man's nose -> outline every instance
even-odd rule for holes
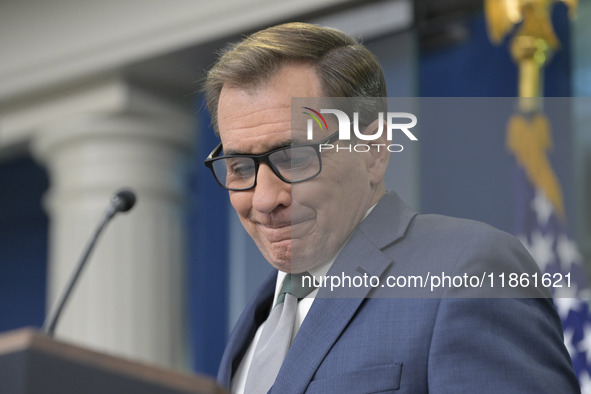
[[[291,184],[282,181],[272,170],[267,164],[261,164],[258,169],[257,180],[252,200],[253,208],[262,213],[270,213],[279,206],[283,206],[288,207],[291,203]]]

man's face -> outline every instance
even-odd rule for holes
[[[370,174],[372,157],[370,153],[327,152],[322,154],[322,172],[313,179],[295,184],[288,184],[279,179],[266,164],[261,164],[258,171],[256,188],[246,191],[230,191],[230,200],[243,225],[269,263],[279,270],[296,273],[305,271],[322,264],[335,255],[361,220],[370,206],[377,201],[375,190],[377,181]],[[305,139],[295,140],[291,120],[291,97],[322,97],[319,79],[312,67],[304,65],[287,65],[254,90],[247,90],[224,87],[220,96],[218,110],[218,127],[225,154],[234,153],[259,154],[290,143],[305,143]]]

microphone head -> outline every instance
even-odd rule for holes
[[[136,201],[136,196],[134,192],[129,189],[122,189],[112,196],[111,201],[116,211],[121,212],[126,212],[133,208]]]

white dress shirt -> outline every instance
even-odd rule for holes
[[[265,323],[264,321],[258,328],[253,339],[246,352],[237,370],[232,379],[231,386],[231,393],[236,394],[243,394],[249,369],[252,361],[253,356]],[[295,337],[303,321],[311,307],[317,293],[319,289],[315,289],[306,297],[300,300],[298,304],[292,337],[292,342]],[[324,276],[328,271],[336,259],[336,256],[328,262],[309,271],[314,276]],[[275,305],[287,273],[279,271],[277,278],[274,298],[271,305]]]

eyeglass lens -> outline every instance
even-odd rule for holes
[[[268,161],[274,173],[287,182],[296,182],[308,179],[317,175],[320,171],[320,160],[314,147],[310,146],[300,146],[298,147],[287,147],[283,149],[275,151],[268,155]],[[213,162],[213,167],[216,177],[220,183],[231,189],[245,189],[250,188],[255,185],[256,171],[256,162],[254,158],[246,156],[239,156],[220,159]]]

